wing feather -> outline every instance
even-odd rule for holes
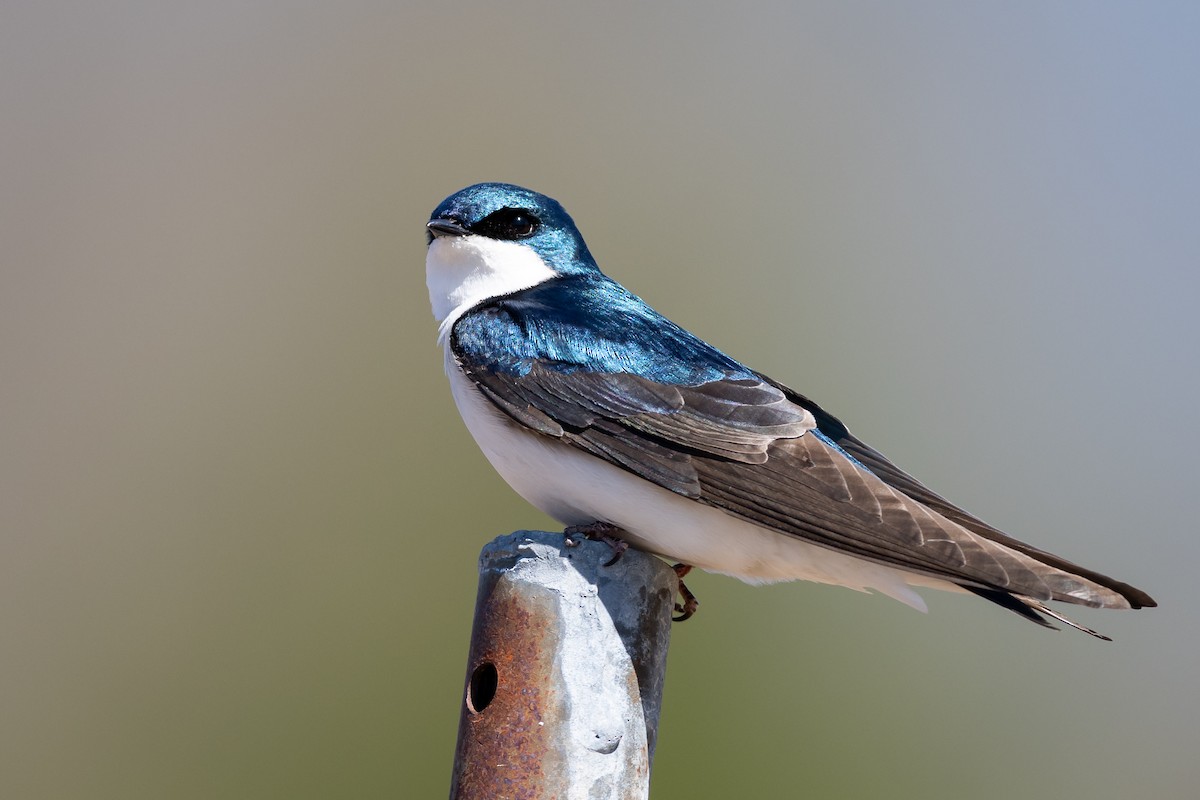
[[[529,430],[562,440],[667,489],[784,533],[875,562],[989,590],[1001,590],[1037,600],[1055,599],[1091,605],[1128,605],[1119,594],[1091,580],[1049,566],[1008,543],[1011,539],[989,528],[977,530],[954,517],[972,518],[944,502],[923,502],[936,496],[847,434],[836,442],[818,430],[818,417],[767,379],[733,375],[691,386],[661,383],[633,374],[562,370],[533,361],[520,371],[495,369],[460,359],[462,369],[502,411]]]
[[[810,400],[791,389],[764,376],[758,375],[785,393],[789,399],[813,413],[818,422],[819,429],[828,434],[837,446],[890,486],[940,515],[976,534],[1027,556],[1039,563],[1085,579],[1105,587],[1122,596],[1131,608],[1155,607],[1157,604],[1146,592],[1016,539],[948,501],[928,488],[877,451],[853,435],[841,422]]]

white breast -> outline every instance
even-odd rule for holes
[[[526,245],[473,235],[435,238],[427,250],[427,286],[434,316],[439,323],[439,341],[444,341],[451,326],[466,310],[485,300],[506,295],[535,286],[557,275],[533,249]]]
[[[845,586],[859,590],[876,590],[924,612],[926,604],[908,583],[954,589],[950,584],[903,572],[814,545],[759,526],[671,492],[553,438],[530,432],[512,421],[485,398],[459,368],[446,347],[446,368],[454,399],[467,426],[494,469],[527,501],[566,525],[605,521],[625,530],[631,545],[705,570],[727,574],[754,584],[798,579]]]

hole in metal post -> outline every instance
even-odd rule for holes
[[[498,685],[498,675],[495,665],[489,662],[483,662],[473,671],[469,682],[466,700],[467,707],[470,712],[476,714],[481,713],[493,701]]]

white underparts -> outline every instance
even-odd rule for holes
[[[433,314],[439,323],[439,341],[444,342],[452,325],[466,310],[483,301],[533,287],[557,275],[533,249],[526,245],[473,235],[436,237],[427,249],[427,282]]]

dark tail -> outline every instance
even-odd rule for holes
[[[1111,641],[1111,638],[1079,624],[1054,611],[1038,601],[1012,594],[1001,590],[964,585],[963,588],[978,596],[990,601],[1021,616],[1026,619],[1047,628],[1058,629],[1042,616],[1042,613],[1073,628],[1105,641]]]

